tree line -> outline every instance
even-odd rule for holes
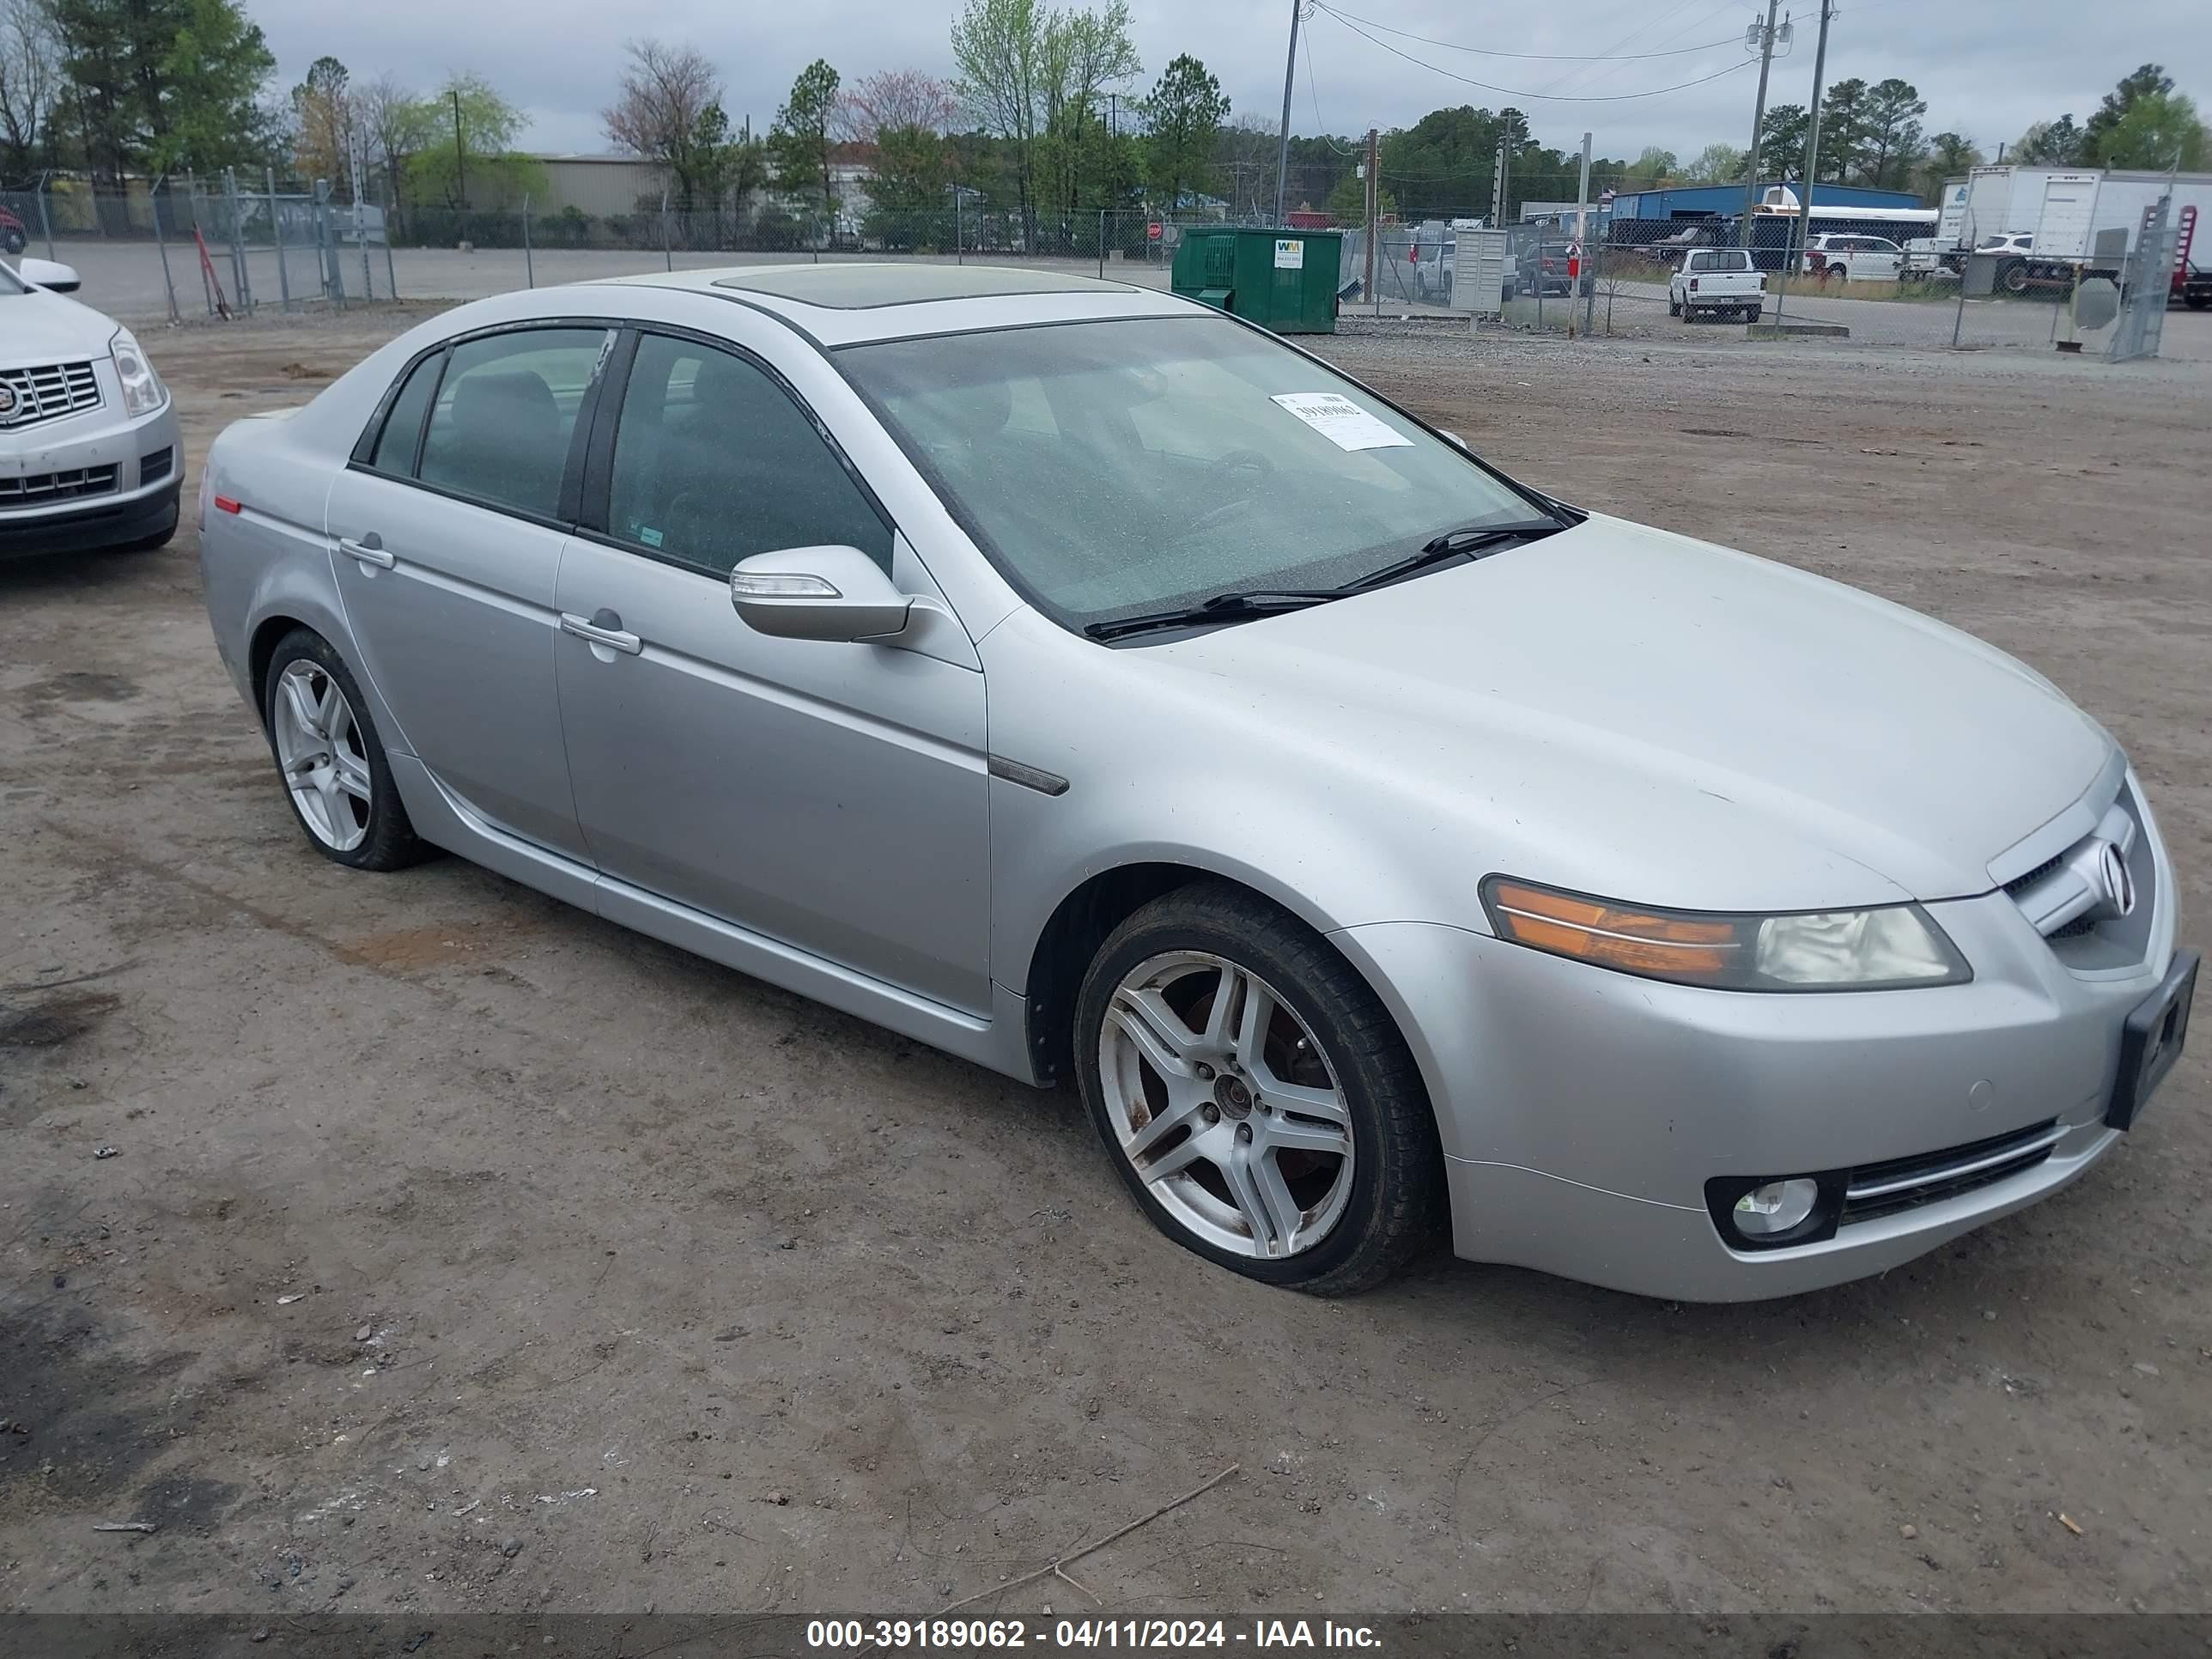
[[[1267,217],[1273,211],[1279,137],[1267,113],[1234,114],[1216,76],[1193,55],[1177,55],[1146,85],[1125,0],[1058,9],[1045,0],[964,0],[947,36],[952,76],[891,69],[848,81],[825,58],[800,70],[766,132],[730,115],[721,75],[697,47],[648,38],[632,41],[600,123],[611,145],[654,163],[672,206],[688,213],[750,211],[843,226],[860,204],[880,219],[961,204],[1064,228],[1104,208]],[[266,40],[238,0],[0,0],[0,182],[65,169],[114,187],[128,178],[264,167],[398,207],[505,208],[547,189],[542,165],[517,152],[522,112],[483,76],[459,70],[422,89],[387,76],[359,83],[335,58],[319,58],[299,84],[280,90]],[[1498,151],[1508,152],[1508,216],[1527,202],[1574,199],[1581,158],[1538,141],[1524,111],[1462,106],[1436,110],[1380,137],[1377,197],[1382,211],[1413,219],[1490,211]],[[1818,181],[1911,191],[1933,202],[1944,180],[1985,161],[1985,149],[1955,131],[1925,131],[1928,103],[1908,80],[1839,80],[1821,99]],[[2197,106],[2154,63],[2129,74],[2081,124],[2069,112],[2034,125],[1998,154],[2020,163],[2190,169],[2212,164]],[[1289,144],[1289,205],[1356,219],[1365,205],[1363,137],[1297,135]],[[1747,152],[1717,142],[1685,160],[1663,149],[1591,161],[1591,191],[1743,181]],[[1802,104],[1768,109],[1759,141],[1763,177],[1802,178],[1811,121]]]

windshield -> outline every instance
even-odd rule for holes
[[[1446,530],[1528,521],[1541,507],[1364,390],[1261,334],[1224,319],[1198,316],[1056,325],[842,348],[838,356],[851,380],[1008,579],[1056,621],[1073,628],[1255,588],[1336,586],[1391,563]]]

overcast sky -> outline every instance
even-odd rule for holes
[[[1689,156],[1711,141],[1747,142],[1757,78],[1741,38],[1755,12],[1747,0],[1559,0],[1474,6],[1463,0],[1340,0],[1371,35],[1413,57],[1503,91],[1462,84],[1371,44],[1326,12],[1304,24],[1292,129],[1348,133],[1409,125],[1431,108],[1463,104],[1528,110],[1538,140],[1568,149],[1589,129],[1599,154],[1631,157],[1652,144]],[[265,30],[288,87],[318,54],[333,53],[362,79],[386,70],[427,88],[453,68],[480,72],[532,117],[526,147],[547,151],[607,149],[598,113],[611,96],[625,38],[644,33],[700,46],[722,70],[732,115],[764,131],[800,67],[822,55],[850,82],[877,70],[911,67],[951,76],[947,0],[660,0],[642,8],[590,0],[382,0],[375,6],[334,8],[325,0],[246,0]],[[2034,121],[2069,111],[2085,118],[2106,89],[2142,61],[2160,61],[2212,117],[2212,0],[1842,0],[1832,29],[1826,78],[1904,76],[1928,100],[1927,130],[1957,129],[1990,152]],[[1279,117],[1290,0],[1130,0],[1145,88],[1177,52],[1193,52],[1218,77],[1237,112]],[[1776,62],[1771,102],[1807,102],[1814,64],[1818,0],[1784,1],[1799,21],[1794,49]],[[1595,63],[1480,54],[1384,33],[1376,24],[1494,54],[1670,54]],[[1733,69],[1710,83],[1621,101],[1566,102],[1533,94],[1618,95],[1671,87]]]

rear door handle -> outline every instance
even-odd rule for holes
[[[383,549],[380,534],[371,532],[358,539],[342,537],[337,541],[338,550],[362,564],[386,569],[395,568],[396,556]]]
[[[572,613],[560,613],[560,626],[563,631],[593,644],[632,655],[641,654],[642,644],[640,635],[622,629],[620,616],[602,607],[591,619]]]

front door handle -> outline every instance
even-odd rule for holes
[[[641,654],[643,644],[639,635],[622,629],[620,615],[603,607],[588,618],[572,613],[560,613],[560,626],[563,631],[591,643],[631,655]]]
[[[342,537],[337,541],[338,550],[362,564],[386,569],[395,568],[396,556],[383,549],[380,538],[377,532],[370,532],[357,539]]]

